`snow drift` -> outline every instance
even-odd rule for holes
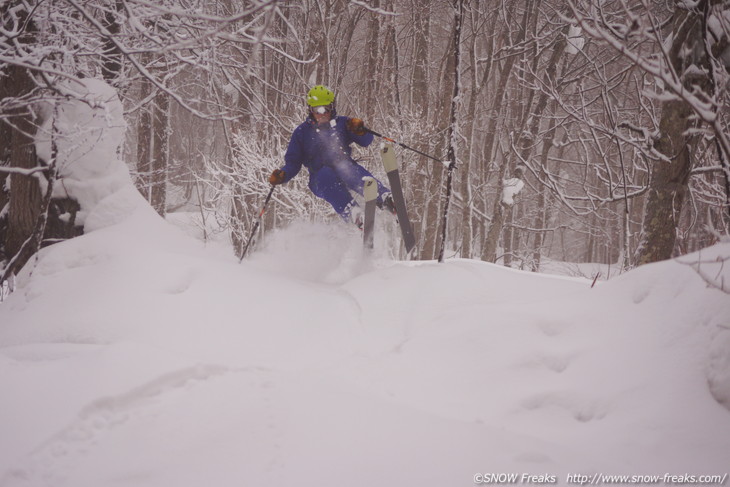
[[[730,276],[730,243],[679,260],[644,266],[591,289],[589,280],[526,273],[476,261],[394,262],[379,254],[363,256],[358,236],[342,226],[293,225],[272,236],[240,266],[228,246],[204,245],[158,217],[111,162],[112,184],[99,194],[81,178],[74,187],[87,212],[86,235],[43,249],[18,278],[18,288],[0,307],[0,486],[275,486],[290,483],[311,486],[471,486],[492,475],[533,474],[551,484],[575,483],[575,474],[671,475],[718,475],[727,479],[730,436],[730,297],[721,288]],[[74,164],[94,172],[93,161]],[[86,175],[103,181],[108,172]],[[72,184],[74,170],[64,176]]]
[[[728,353],[730,302],[726,293],[708,286],[692,266],[673,261],[643,267],[592,289],[588,280],[531,274],[479,262],[455,260],[444,263],[375,260],[354,265],[358,253],[332,253],[332,247],[359,244],[339,226],[331,229],[318,253],[316,241],[306,246],[311,259],[302,262],[297,252],[304,230],[295,226],[240,266],[227,249],[206,248],[150,212],[135,212],[117,224],[46,249],[20,280],[20,287],[0,308],[0,430],[0,485],[98,486],[103,485],[279,485],[294,478],[301,485],[472,485],[476,472],[547,473],[564,483],[569,473],[725,473],[730,452],[730,413],[717,401],[727,402],[730,392]],[[730,254],[725,244],[704,251],[703,261]],[[332,279],[331,259],[339,260],[350,271]]]
[[[86,78],[61,83],[59,88],[67,97],[41,107],[44,122],[37,132],[35,144],[38,157],[47,162],[52,159],[52,144],[56,146],[57,183],[54,187],[53,198],[72,198],[80,204],[80,210],[76,217],[76,223],[85,226],[85,232],[112,224],[125,215],[134,207],[144,207],[144,201],[133,186],[127,166],[117,155],[123,141],[126,124],[123,117],[123,107],[115,89],[100,79]],[[103,204],[106,197],[115,200]],[[114,209],[112,213],[108,211],[110,207]]]

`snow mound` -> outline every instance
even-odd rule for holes
[[[570,473],[707,475],[725,472],[730,451],[730,412],[718,403],[727,398],[729,295],[709,284],[692,265],[696,260],[665,262],[643,267],[591,288],[591,281],[532,274],[481,262],[457,259],[441,263],[356,260],[360,236],[328,227],[298,225],[270,238],[240,266],[230,250],[204,246],[148,211],[135,210],[116,224],[42,250],[39,259],[19,278],[20,286],[0,308],[0,485],[74,487],[107,485],[192,487],[204,484],[276,486],[296,478],[301,485],[365,487],[375,485],[471,485],[477,473],[553,474],[561,485]],[[729,244],[706,249],[701,256],[715,262],[708,275],[726,276],[726,269],[714,257],[730,256]],[[106,212],[116,213],[111,198]]]
[[[39,157],[48,163],[52,157],[52,146],[55,142],[58,180],[54,188],[53,198],[69,197],[77,201],[81,207],[76,218],[77,224],[85,224],[84,230],[88,232],[115,223],[133,209],[145,206],[142,198],[135,197],[130,190],[134,188],[127,166],[118,156],[118,151],[123,141],[126,124],[123,117],[123,108],[115,89],[100,79],[87,78],[60,83],[60,89],[66,96],[52,104],[41,107],[44,121],[36,136],[36,150]],[[105,207],[114,207],[116,215],[111,219],[108,210],[101,209],[99,215],[94,215],[98,205],[109,197],[116,199],[125,198],[125,204],[115,201]]]

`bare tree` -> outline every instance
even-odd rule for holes
[[[652,165],[652,175],[644,222],[643,236],[638,252],[637,263],[641,264],[669,258],[674,254],[680,217],[689,189],[689,178],[696,162],[703,126],[708,126],[718,143],[720,163],[726,164],[730,138],[726,121],[719,114],[725,105],[724,97],[714,93],[713,76],[718,75],[718,61],[707,47],[709,23],[707,18],[720,3],[703,0],[692,6],[678,2],[672,9],[657,9],[644,2],[617,3],[612,11],[592,5],[570,3],[572,14],[587,34],[615,49],[620,55],[658,80],[654,90],[661,99],[660,116],[651,141],[651,148],[656,162]],[[649,42],[652,54],[647,56],[642,50]]]
[[[189,70],[214,74],[208,61],[223,62],[215,56],[220,46],[249,45],[274,50],[278,47],[263,40],[268,20],[279,13],[275,1],[248,2],[239,6],[237,11],[224,15],[206,11],[204,4],[183,6],[175,0],[160,3],[101,0],[92,2],[65,0],[57,2],[28,1],[2,3],[3,32],[0,36],[0,58],[3,62],[0,83],[3,96],[0,106],[1,139],[8,142],[2,161],[2,248],[7,257],[14,256],[36,227],[40,217],[45,218],[37,178],[40,170],[34,152],[34,135],[40,122],[38,101],[52,107],[56,98],[69,96],[59,88],[61,82],[91,76],[103,76],[122,89],[132,117],[144,106],[152,104],[154,108],[148,124],[143,117],[132,139],[137,148],[145,175],[151,175],[143,189],[150,188],[151,201],[161,214],[165,213],[167,205],[169,139],[171,132],[169,121],[171,104],[187,111],[204,123],[237,119],[236,109],[220,104],[211,94],[217,90],[203,89],[191,93],[185,83],[190,80]],[[12,190],[7,192],[6,179],[13,179]],[[244,25],[235,25],[243,18],[251,19]],[[145,162],[151,165],[149,172],[144,169]]]
[[[35,153],[33,140],[36,130],[37,113],[33,109],[32,101],[37,99],[38,94],[37,87],[32,74],[33,66],[22,61],[36,40],[37,28],[29,10],[23,6],[4,3],[1,7],[3,31],[7,33],[2,46],[3,57],[18,61],[5,64],[0,77],[0,104],[3,122],[0,126],[0,138],[3,142],[3,157],[0,163],[0,173],[4,184],[9,178],[12,188],[12,192],[3,184],[4,203],[0,217],[5,223],[0,226],[3,231],[0,235],[0,240],[4,248],[4,254],[9,257],[19,253],[36,228],[40,210],[41,192],[33,170],[39,166]],[[29,256],[24,255],[17,266],[21,268]],[[8,42],[11,35],[14,42]]]
[[[728,40],[726,5],[718,0],[674,4],[649,0],[611,0],[604,2],[539,0],[394,2],[231,0],[204,1],[62,0],[55,2],[23,1],[2,4],[0,134],[0,227],[3,251],[11,255],[35,227],[42,197],[37,185],[47,171],[32,155],[38,99],[53,104],[61,80],[102,76],[120,90],[130,128],[123,153],[142,192],[159,213],[196,210],[230,234],[235,246],[247,234],[266,189],[266,173],[278,165],[291,132],[307,114],[302,95],[315,83],[329,84],[338,94],[338,111],[366,119],[367,125],[424,152],[458,162],[456,172],[409,152],[398,152],[407,200],[418,240],[418,258],[434,259],[445,242],[463,257],[496,261],[503,247],[505,263],[538,269],[544,256],[618,262],[625,267],[710,245],[728,226]],[[298,218],[331,220],[331,209],[309,194],[301,177],[276,193],[261,225],[264,232]],[[525,166],[525,189],[513,208],[501,203],[502,185],[520,164]],[[440,227],[442,191],[450,186],[449,207],[459,215]],[[372,148],[357,153],[373,172],[381,170],[377,151]],[[454,9],[462,11],[457,38]],[[62,203],[53,200],[49,206],[52,217]]]
[[[457,154],[456,147],[459,139],[458,114],[460,106],[461,82],[461,45],[464,11],[464,0],[454,0],[454,22],[453,35],[454,55],[453,68],[454,72],[453,87],[453,93],[451,99],[447,144],[447,160],[448,164],[444,203],[441,226],[441,244],[438,255],[438,261],[444,263],[448,227],[449,223],[448,218],[451,197],[453,173],[457,163]]]
[[[494,98],[494,106],[488,134],[489,141],[485,152],[489,158],[493,157],[493,151],[496,140],[496,129],[498,118],[496,114],[502,109],[506,92],[509,85],[507,81],[512,74],[513,69],[518,60],[518,56],[527,37],[529,25],[534,24],[536,8],[534,1],[527,1],[521,16],[521,21],[516,23],[515,30],[508,46],[514,51],[507,54],[506,59],[502,68],[498,85],[498,91]],[[504,217],[504,209],[501,196],[502,190],[501,185],[507,170],[508,164],[507,158],[503,158],[500,164],[497,179],[498,184],[493,203],[493,211],[488,233],[482,251],[482,259],[491,262],[495,262],[499,237],[503,229]]]

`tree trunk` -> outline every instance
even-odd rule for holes
[[[230,207],[232,227],[230,233],[235,255],[240,256],[246,243],[247,238],[244,221],[249,213],[247,210],[244,197],[239,184],[234,184],[232,191],[233,191],[231,209]]]
[[[103,44],[103,51],[102,74],[104,79],[111,85],[115,85],[121,74],[122,64],[122,54],[117,46],[111,39],[121,31],[118,15],[124,10],[120,0],[115,0],[114,5],[108,5],[103,22],[104,26],[112,36],[104,39]]]
[[[535,102],[535,90],[530,90],[526,97],[519,97],[525,99],[519,128],[515,133],[521,134],[519,141],[519,158],[518,163],[529,158],[536,146],[535,142],[537,138],[543,113],[547,106],[549,97],[547,92],[541,91]],[[505,208],[501,202],[502,198],[502,183],[508,164],[505,160],[500,167],[500,178],[498,182],[498,189],[494,205],[494,213],[484,248],[483,259],[491,262],[495,261],[500,234],[504,223],[512,218],[511,208]],[[543,81],[547,84],[555,82],[558,63],[565,50],[566,44],[564,37],[560,36],[557,40],[547,63]],[[505,237],[505,253],[512,252],[511,245],[512,233]],[[532,72],[536,72],[538,57],[538,53],[535,51]],[[511,255],[505,255],[505,265],[511,265]],[[530,14],[529,4],[525,14],[525,25]],[[566,27],[562,34],[567,35],[568,28]],[[499,224],[501,226],[495,229],[495,224]],[[531,19],[536,22],[536,16]]]
[[[475,156],[475,143],[477,139],[477,104],[481,91],[487,84],[493,63],[494,36],[490,36],[487,41],[486,66],[481,78],[476,70],[471,70],[471,85],[469,103],[466,118],[468,126],[468,154],[465,162],[461,163],[465,165],[460,172],[462,180],[461,191],[463,201],[462,214],[463,228],[461,242],[461,256],[465,258],[472,258],[474,253],[473,246],[475,237],[474,218],[475,195],[472,187],[480,186],[482,182],[479,178],[481,172],[477,161],[485,161]],[[478,66],[477,55],[477,36],[473,36],[471,46],[472,66]],[[472,25],[477,23],[476,12],[472,10]]]
[[[688,118],[692,112],[689,106],[682,101],[671,101],[663,104],[660,126],[661,137],[656,146],[657,151],[671,158],[671,162],[661,160],[655,165],[648,195],[642,241],[639,247],[638,265],[664,260],[671,258],[674,249],[679,218],[688,189],[689,174],[692,166],[690,139],[683,134],[692,125]]]
[[[507,267],[512,267],[512,263],[515,251],[514,240],[515,234],[513,225],[514,219],[514,208],[510,206],[505,208],[504,207],[505,218],[504,239],[504,244],[503,265]]]
[[[18,174],[12,174],[10,178],[11,182],[10,202],[8,212],[8,228],[5,245],[7,255],[13,255],[19,251],[23,243],[33,232],[40,211],[41,195],[37,179],[35,177]],[[35,125],[30,113],[14,119],[15,127],[11,141],[10,166],[18,168],[29,169],[38,166],[32,136],[35,132]]]
[[[494,202],[492,217],[482,253],[482,260],[489,262],[496,262],[497,258],[497,251],[499,240],[505,220],[505,206],[502,202],[503,181],[505,176],[508,164],[506,157],[500,166],[498,177],[497,196]]]
[[[541,260],[542,248],[545,238],[545,229],[549,220],[548,210],[549,212],[547,189],[544,184],[540,184],[537,200],[537,212],[534,223],[534,226],[537,231],[535,237],[532,261],[531,266],[531,270],[535,272],[539,271]],[[541,177],[545,177],[548,172],[549,151],[552,148],[557,129],[557,123],[553,122],[552,126],[546,133],[542,141],[542,150],[540,158]],[[562,154],[563,148],[560,149]]]
[[[152,156],[151,166],[152,174],[150,180],[151,185],[150,192],[150,203],[160,216],[165,217],[166,213],[166,194],[169,152],[169,97],[165,92],[160,92],[155,98],[153,105],[152,149],[151,150]]]
[[[427,118],[429,105],[428,98],[428,78],[430,23],[428,2],[424,6],[420,2],[414,2],[413,11],[415,46],[412,81],[411,86],[411,103],[423,120]]]
[[[697,136],[688,134],[689,129],[693,128],[697,123],[690,118],[693,113],[691,108],[685,101],[673,99],[663,102],[659,127],[660,137],[655,146],[656,151],[665,156],[667,160],[659,160],[654,166],[645,213],[643,234],[636,261],[638,265],[664,260],[671,258],[675,247],[679,219],[688,190],[689,175],[693,165],[692,155]],[[708,79],[685,73],[687,66],[693,63],[701,67],[707,60],[693,59],[690,53],[705,52],[698,44],[702,42],[700,13],[688,10],[676,9],[674,25],[676,32],[669,56],[675,72],[682,76],[684,87],[691,90],[708,84]]]
[[[486,166],[492,163],[494,148],[497,138],[497,123],[504,104],[504,98],[507,91],[508,81],[517,59],[515,54],[507,58],[501,72],[491,111],[484,155],[487,159]],[[497,193],[493,207],[493,215],[482,250],[482,260],[492,262],[496,261],[496,251],[499,237],[504,221],[503,209],[501,204],[502,194],[502,181],[506,172],[507,165],[505,160],[500,166],[498,180]],[[519,44],[525,40],[528,22],[531,17],[532,2],[528,1],[522,20],[517,38],[512,43]]]
[[[4,239],[5,254],[9,257],[15,255],[24,243],[33,233],[40,212],[41,194],[38,182],[35,177],[19,174],[13,174],[8,177],[10,183],[6,229]],[[9,144],[2,149],[5,166],[25,169],[30,169],[38,166],[34,143],[34,136],[36,132],[36,121],[34,115],[29,109],[29,104],[19,104],[19,108],[14,108],[5,112],[0,139]],[[35,84],[27,69],[9,64],[5,69],[5,76],[0,77],[0,94],[3,101],[28,95],[35,89]],[[29,21],[22,35],[18,39],[19,44],[31,44],[34,40],[36,31],[34,21]],[[5,5],[1,10],[3,27],[7,27],[7,31],[11,32],[15,29],[6,13],[9,6]],[[23,23],[27,14],[24,12],[18,22]],[[0,197],[0,202],[8,197]],[[23,263],[16,267],[21,268]]]
[[[464,13],[464,0],[454,0],[455,15],[453,37],[454,54],[453,63],[453,85],[451,101],[447,142],[447,158],[449,165],[447,172],[446,191],[441,224],[441,244],[438,256],[438,262],[444,263],[449,223],[448,218],[452,187],[453,172],[457,163],[457,154],[456,150],[457,144],[459,100],[461,87],[461,38]]]
[[[453,93],[456,81],[455,74],[455,57],[452,53],[456,52],[455,38],[452,34],[447,48],[444,52],[437,77],[436,102],[431,106],[429,122],[435,128],[436,133],[446,135],[437,138],[439,145],[449,149],[451,145],[451,136],[447,135],[453,127],[451,120],[452,99],[441,95],[447,93]],[[444,186],[444,176],[450,181],[452,172],[446,172],[443,164],[433,164],[423,161],[431,166],[431,175],[427,192],[427,203],[424,217],[426,224],[423,236],[422,259],[436,259],[440,253],[439,238],[443,241],[444,217],[446,213],[441,204],[441,197]],[[447,184],[447,193],[450,189],[449,183]]]
[[[440,188],[440,175],[439,168],[421,156],[417,156],[415,166],[418,170],[414,173],[413,184],[413,207],[416,213],[413,223],[418,239],[418,258],[427,260],[433,258],[435,254],[436,231],[437,227],[434,223],[434,216],[437,212],[437,207],[438,193],[434,196],[433,192],[434,188]],[[412,79],[410,96],[413,113],[422,120],[426,121],[432,109],[428,89],[429,46],[428,41],[430,34],[430,4],[426,3],[414,2],[413,11],[414,54]],[[427,147],[431,138],[426,131],[416,134],[417,147]]]
[[[366,82],[365,98],[368,102],[365,108],[365,119],[372,120],[375,114],[375,102],[378,98],[381,75],[378,68],[380,63],[380,15],[376,14],[372,14],[369,18],[367,39],[368,53],[365,66],[364,78]],[[371,1],[373,8],[378,8],[380,4],[378,0]]]
[[[402,100],[398,82],[400,75],[400,57],[395,19],[391,18],[386,21],[385,27],[384,44],[385,59],[387,60],[387,65],[383,70],[388,73],[385,79],[384,91],[388,94],[387,98],[394,113],[402,113]],[[390,11],[395,11],[396,7],[393,0],[387,0],[385,8]]]
[[[137,175],[136,186],[146,200],[150,201],[151,175],[152,168],[151,163],[152,157],[151,153],[152,135],[152,116],[153,110],[152,103],[148,103],[146,106],[142,106],[139,111],[139,117],[137,123]],[[152,91],[152,84],[147,78],[143,77],[140,80],[140,90],[139,97],[142,101],[151,95]],[[146,55],[141,58],[146,65],[149,60],[149,56]]]

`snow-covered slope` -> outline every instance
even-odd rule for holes
[[[265,248],[240,265],[227,249],[207,248],[160,219],[130,194],[120,207],[137,209],[128,219],[46,249],[19,280],[20,287],[0,308],[0,486],[275,486],[287,484],[313,486],[473,486],[475,473],[545,473],[564,485],[570,473],[658,474],[725,474],[730,464],[730,412],[714,398],[730,399],[730,296],[709,286],[692,267],[675,261],[646,266],[590,289],[590,281],[526,273],[476,261],[398,262],[360,256],[358,238],[339,227],[293,226],[273,237]],[[726,244],[705,250],[703,260],[730,253]],[[711,275],[729,271],[716,264]]]

